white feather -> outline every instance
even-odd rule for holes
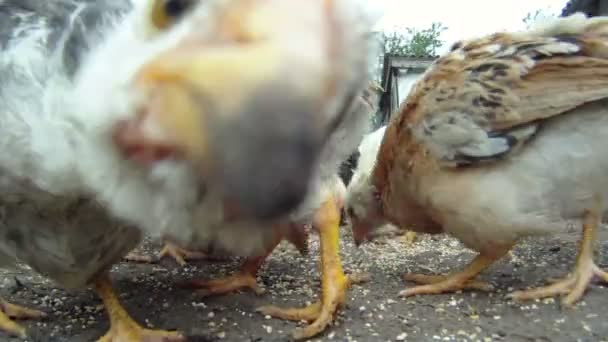
[[[387,126],[383,126],[372,132],[366,135],[362,141],[358,148],[360,154],[359,158],[358,165],[354,172],[350,183],[347,188],[345,206],[352,209],[359,217],[365,217],[369,208],[373,200],[373,192],[371,182],[371,174],[376,164],[377,157]]]
[[[20,258],[38,271],[69,287],[81,286],[102,270],[109,267],[138,243],[142,232],[153,237],[167,237],[185,245],[207,246],[219,243],[220,247],[236,254],[251,255],[266,240],[270,230],[247,223],[233,227],[224,227],[220,200],[211,190],[199,204],[197,182],[188,165],[173,161],[160,163],[148,169],[122,159],[112,143],[112,126],[118,120],[130,117],[142,97],[129,83],[140,67],[162,52],[174,46],[193,30],[212,33],[212,8],[230,3],[226,1],[204,1],[193,14],[163,34],[151,30],[148,21],[149,1],[137,0],[127,16],[108,15],[96,32],[91,32],[88,52],[73,79],[63,67],[60,52],[67,39],[61,39],[55,49],[48,49],[50,23],[42,21],[21,28],[0,57],[0,65],[14,72],[0,83],[0,134],[0,146],[5,153],[0,154],[0,250],[0,264],[9,264]],[[370,26],[361,11],[345,0],[336,1],[339,25],[352,29],[343,33],[343,41],[350,49],[339,48],[340,56],[327,56],[322,42],[307,37],[305,41],[290,41],[285,53],[296,61],[314,65],[289,73],[305,80],[315,79],[302,70],[315,70],[324,75],[329,65],[339,67],[332,72],[341,88],[323,110],[330,116],[341,106],[348,89],[363,88],[369,78],[366,66],[368,61],[366,33]],[[352,135],[344,136],[345,130],[352,130],[355,135],[364,130],[364,120],[351,116],[336,133],[333,144],[345,145],[328,147],[318,171],[319,183],[337,171],[337,163],[347,154]],[[307,25],[320,21],[321,12],[308,11],[301,21],[281,21],[293,29],[317,30],[323,25]],[[279,29],[275,34],[290,38]],[[72,24],[77,12],[69,19]],[[328,58],[337,58],[330,64]]]

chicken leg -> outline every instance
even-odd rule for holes
[[[521,301],[549,297],[563,294],[567,295],[562,299],[562,304],[566,306],[571,306],[581,298],[594,276],[598,277],[604,282],[608,282],[608,273],[600,269],[593,261],[593,256],[594,242],[596,241],[597,229],[600,224],[602,215],[602,200],[597,198],[595,206],[592,210],[586,211],[583,223],[583,235],[579,247],[579,252],[577,256],[574,272],[564,279],[555,282],[551,285],[523,291],[517,291],[509,295],[510,298]]]
[[[167,241],[161,250],[158,255],[159,260],[163,258],[168,256],[172,258],[181,266],[186,265],[186,260],[203,260],[208,258],[208,255],[202,252],[192,251],[182,248],[175,244]]]
[[[161,250],[156,257],[146,256],[148,255],[142,255],[133,251],[126,255],[123,259],[129,262],[144,263],[155,263],[164,258],[165,257],[171,257],[181,266],[186,265],[187,261],[196,260],[212,259],[214,260],[219,258],[213,258],[202,252],[187,250],[171,242],[166,242]]]
[[[0,299],[0,330],[4,331],[10,335],[22,338],[27,338],[26,329],[15,322],[10,318],[19,319],[38,319],[46,317],[46,313],[39,311],[19,306],[8,302],[1,298]]]
[[[315,216],[313,226],[317,227],[320,234],[322,281],[322,295],[321,300],[304,308],[293,308],[285,309],[274,306],[264,306],[256,309],[263,314],[282,319],[298,321],[305,320],[313,323],[302,329],[298,329],[293,332],[294,339],[303,339],[312,337],[320,333],[331,323],[336,312],[340,306],[344,304],[347,290],[351,284],[367,280],[365,276],[355,275],[346,276],[343,271],[339,254],[339,229],[340,213],[336,199],[332,196],[320,207]]]
[[[194,280],[183,283],[182,286],[190,288],[197,288],[197,294],[204,296],[221,295],[248,288],[252,290],[258,295],[264,294],[265,290],[257,284],[257,273],[269,254],[275,248],[273,247],[268,253],[262,256],[247,258],[237,273],[222,279],[206,280]]]
[[[125,310],[120,303],[112,287],[111,282],[107,274],[103,274],[94,283],[96,292],[101,297],[110,319],[110,330],[102,337],[97,342],[129,342],[152,341],[167,341],[165,342],[185,341],[185,339],[180,333],[167,331],[145,329],[135,322]]]
[[[418,283],[425,284],[404,290],[399,293],[399,296],[406,297],[424,294],[437,294],[451,292],[468,289],[486,291],[492,290],[492,286],[486,282],[474,280],[477,275],[503,256],[507,254],[511,247],[511,246],[504,248],[497,249],[497,252],[491,255],[478,254],[470,264],[466,266],[463,270],[448,276],[441,276],[414,274],[408,274],[404,275],[404,280]]]
[[[284,238],[293,244],[301,254],[305,255],[308,251],[308,233],[303,225],[295,223],[283,223],[274,227],[277,233],[274,239],[269,245],[264,255],[247,258],[237,273],[223,279],[207,280],[199,280],[189,281],[181,284],[182,286],[190,288],[200,288],[197,293],[203,296],[221,295],[247,288],[251,289],[258,295],[264,294],[265,290],[257,284],[257,273],[267,258]]]

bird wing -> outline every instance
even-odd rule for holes
[[[545,121],[571,110],[585,103],[608,97],[608,17],[585,18],[582,14],[566,17],[529,31],[516,33],[498,33],[481,38],[456,43],[449,53],[436,61],[417,84],[404,103],[402,114],[398,119],[410,129],[415,140],[423,144],[441,166],[454,167],[495,161],[513,153],[531,139]]]

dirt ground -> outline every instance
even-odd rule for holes
[[[369,271],[372,276],[371,282],[353,288],[349,295],[348,305],[340,314],[335,325],[314,341],[600,341],[608,341],[608,323],[604,312],[608,306],[608,289],[594,282],[582,301],[572,309],[561,308],[558,298],[520,304],[503,298],[510,291],[544,283],[545,279],[565,275],[575,261],[577,230],[569,236],[524,241],[517,246],[512,259],[505,258],[483,274],[482,279],[491,281],[497,289],[492,293],[471,292],[400,299],[396,294],[409,285],[400,280],[403,272],[445,272],[464,265],[474,255],[455,240],[442,236],[421,236],[410,248],[398,237],[385,236],[361,248],[354,248],[347,229],[343,229],[343,255],[346,271]],[[168,258],[157,264],[139,264],[123,262],[114,267],[112,277],[125,306],[136,320],[149,326],[176,329],[190,336],[190,341],[286,341],[298,323],[270,319],[255,312],[254,308],[262,304],[301,305],[316,299],[319,283],[317,268],[318,240],[314,236],[309,257],[300,256],[291,246],[283,244],[272,255],[261,271],[259,279],[266,287],[266,293],[260,297],[248,292],[218,297],[200,298],[190,290],[174,287],[174,281],[216,277],[227,274],[237,268],[239,260],[216,262],[200,261],[181,268]],[[93,341],[104,334],[109,325],[99,299],[89,290],[69,294],[43,278],[23,269],[16,271],[1,271],[0,279],[5,279],[0,292],[7,300],[45,310],[50,316],[42,322],[23,322],[30,334],[29,341]],[[608,268],[608,239],[602,236],[596,260],[599,265]],[[147,242],[140,248],[146,253],[157,253],[158,244]],[[0,333],[0,341],[18,341]]]

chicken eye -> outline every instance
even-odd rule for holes
[[[170,26],[182,17],[192,6],[198,0],[155,0],[152,15],[152,21],[155,26],[160,29],[164,29]]]

